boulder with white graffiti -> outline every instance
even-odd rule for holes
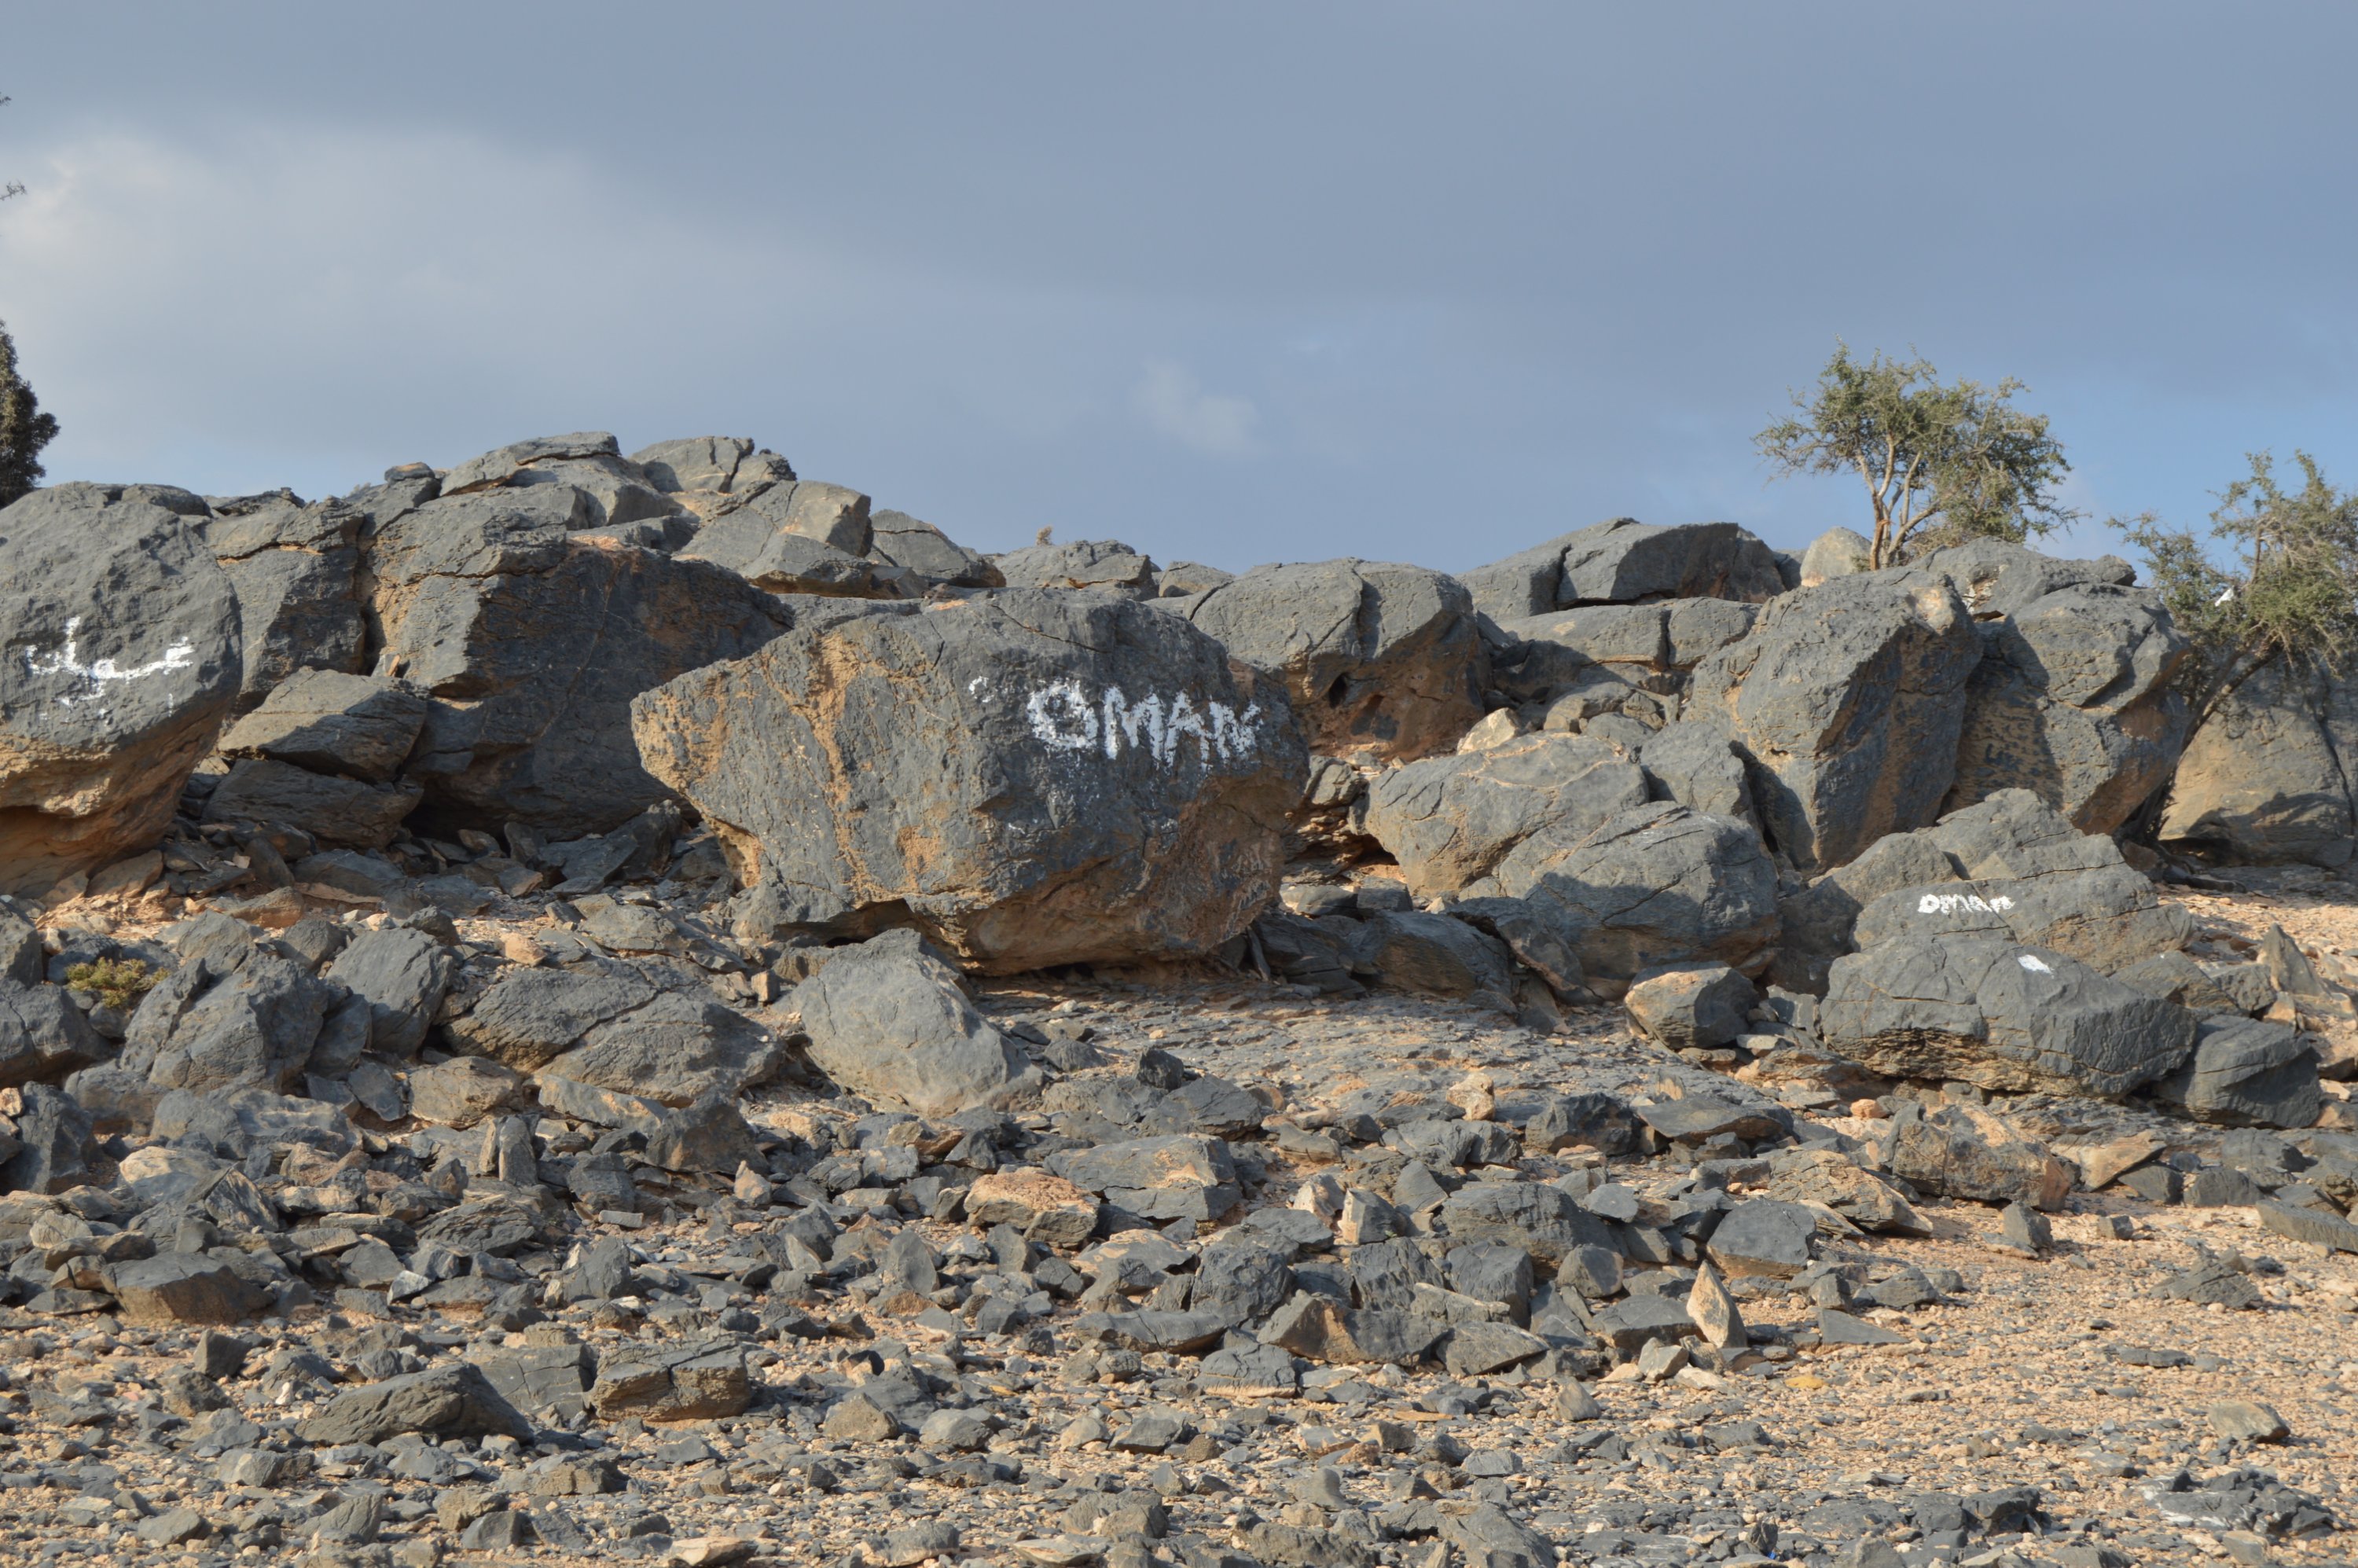
[[[861,618],[797,629],[746,657],[687,673],[633,703],[633,730],[645,768],[689,799],[717,829],[742,885],[737,926],[749,934],[795,927],[852,935],[912,925],[975,969],[1001,974],[1063,963],[1173,957],[1210,952],[1243,928],[1274,894],[1306,755],[1281,687],[1232,661],[1214,638],[1141,601],[1021,589],[916,615]]]
[[[201,498],[168,486],[73,483],[36,491],[0,512],[0,892],[35,894],[152,844],[168,824],[189,773],[211,748],[241,684],[242,636],[236,594],[195,525],[210,515]]]

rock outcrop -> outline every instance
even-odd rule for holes
[[[1709,597],[1752,602],[1771,599],[1790,588],[1774,554],[1763,542],[1732,523],[1715,523],[1661,527],[1622,517],[1574,532],[1462,575],[1476,609],[1501,622],[1582,605]]]

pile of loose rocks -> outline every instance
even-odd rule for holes
[[[2236,816],[2172,681],[2185,644],[2127,568],[1978,541],[1873,574],[1832,546],[1795,561],[1733,525],[1599,524],[1463,576],[1355,560],[1224,572],[1095,541],[985,557],[741,439],[694,438],[633,453],[599,433],[538,439],[315,503],[131,485],[59,485],[0,513],[9,660],[0,676],[0,1558],[46,1563],[76,1552],[327,1564],[502,1561],[1481,1565],[1793,1561],[2112,1568],[2191,1552],[2321,1561],[2348,1517],[2335,1412],[2358,1366],[2358,1033],[2346,882],[2188,855],[2269,845],[2268,810]]]

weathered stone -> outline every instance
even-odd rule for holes
[[[986,557],[952,541],[938,528],[897,511],[887,510],[872,514],[870,557],[910,571],[925,582],[976,589],[1007,587],[1003,573]]]
[[[256,951],[224,976],[211,959],[190,960],[146,996],[129,1023],[121,1064],[160,1087],[200,1093],[254,1087],[286,1091],[298,1081],[338,991],[296,960]]]
[[[1154,562],[1127,545],[1113,541],[1076,541],[1065,544],[1035,546],[991,557],[1008,588],[1060,590],[1098,589],[1148,599],[1155,594]]]
[[[1352,958],[1354,971],[1373,979],[1387,989],[1471,1000],[1512,1011],[1513,980],[1506,946],[1470,925],[1446,915],[1411,911],[1380,913],[1365,921],[1354,940]]]
[[[1725,731],[1710,724],[1678,723],[1669,725],[1641,743],[1639,752],[1651,799],[1672,801],[1696,812],[1753,823],[1757,820],[1746,763]]]
[[[1910,934],[1835,961],[1818,1022],[1826,1046],[1875,1071],[1895,1076],[1962,1080],[2001,1091],[2033,1089],[2118,1098],[2158,1080],[2183,1065],[2192,1048],[2197,1020],[2185,1010],[2114,981],[2060,952],[1978,936]]]
[[[1690,963],[1646,970],[1635,978],[1623,1000],[1631,1017],[1646,1033],[1672,1050],[1728,1045],[1747,1032],[1748,1014],[1758,996],[1750,980],[1725,964]]]
[[[1617,813],[1645,804],[1648,795],[1645,773],[1620,746],[1586,736],[1531,734],[1475,752],[1429,758],[1381,773],[1369,791],[1366,830],[1398,860],[1412,894],[1421,898],[1460,890],[1494,871],[1509,852],[1535,838],[1542,841],[1535,852],[1569,848]]]
[[[1218,1217],[1241,1200],[1234,1165],[1224,1141],[1197,1135],[1174,1135],[1114,1142],[1053,1154],[1048,1161],[1050,1171],[1085,1191],[1101,1195],[1119,1206],[1152,1219],[1195,1218],[1201,1221]]]
[[[2040,1144],[2019,1136],[1994,1117],[1969,1106],[1952,1104],[1930,1110],[1905,1102],[1877,1133],[1872,1148],[1880,1168],[1924,1191],[1946,1196],[2000,1203],[2019,1201],[2044,1211],[2059,1208],[2073,1187],[2072,1169]]]
[[[2183,1067],[2151,1085],[2154,1099],[2174,1106],[2194,1119],[2222,1124],[2304,1128],[2315,1125],[2323,1102],[2315,1043],[2285,1023],[2238,1017],[2204,1019],[2198,1029],[2191,1055]]]
[[[1698,815],[1672,803],[1653,803],[1617,814],[1572,847],[1555,847],[1527,840],[1501,862],[1495,879],[1507,894],[1561,905],[1580,929],[1578,954],[1590,988],[1617,998],[1639,973],[1661,965],[1698,959],[1716,960],[1747,971],[1762,966],[1776,929],[1776,871],[1750,828],[1731,819]]]
[[[1448,1196],[1437,1217],[1440,1227],[1455,1241],[1494,1240],[1503,1242],[1530,1255],[1539,1264],[1552,1269],[1577,1247],[1614,1245],[1613,1230],[1606,1221],[1581,1208],[1570,1195],[1553,1186],[1533,1183],[1473,1183]]]
[[[1593,1332],[1624,1359],[1634,1358],[1647,1345],[1694,1337],[1700,1331],[1681,1303],[1660,1295],[1640,1292],[1595,1312],[1591,1318]]]
[[[752,1390],[743,1351],[735,1345],[687,1343],[620,1350],[601,1363],[588,1399],[590,1408],[602,1419],[611,1421],[633,1417],[656,1422],[707,1420],[741,1413],[752,1402]]]
[[[1975,935],[2064,954],[2107,974],[2158,953],[2180,948],[2193,935],[2192,917],[2180,905],[2160,903],[2148,879],[2122,863],[2028,878],[1971,880],[1898,889],[1877,897],[1858,914],[1854,930],[1857,946],[1865,950],[1889,939],[1933,935]],[[2110,850],[2111,840],[2094,839]]]
[[[1622,517],[1567,535],[1462,576],[1476,609],[1502,622],[1577,605],[1708,597],[1758,603],[1785,591],[1784,579],[1766,544],[1734,524],[1715,523],[1661,527]]]
[[[944,1115],[983,1105],[1001,1104],[1038,1080],[1015,1045],[982,1019],[965,996],[956,971],[927,951],[914,931],[888,932],[857,946],[841,950],[793,993],[815,1063],[840,1085],[872,1098],[902,1104],[922,1115]]]
[[[378,519],[368,549],[366,585],[384,643],[380,661],[437,700],[405,772],[439,809],[494,829],[512,820],[575,833],[611,828],[667,795],[643,768],[629,730],[632,698],[685,672],[751,653],[786,628],[791,615],[777,600],[723,568],[572,534],[589,514],[588,496],[568,484],[546,484],[438,499]]]
[[[1816,1224],[1811,1211],[1796,1204],[1766,1197],[1745,1200],[1725,1214],[1712,1231],[1707,1244],[1713,1260],[1731,1277],[1764,1276],[1787,1280],[1809,1265]]]
[[[372,1051],[396,1060],[407,1059],[419,1048],[459,966],[456,957],[440,941],[420,930],[400,925],[362,932],[349,942],[323,973],[324,979],[344,988],[366,1005],[368,1016],[367,1045]]]
[[[1800,587],[1806,589],[1816,586],[1833,578],[1853,575],[1871,569],[1872,544],[1866,536],[1854,530],[1837,526],[1818,536],[1802,554]]]
[[[1876,1175],[1830,1149],[1779,1150],[1769,1155],[1771,1177],[1767,1195],[1788,1202],[1822,1204],[1866,1230],[1927,1236],[1931,1228],[1898,1191]]]
[[[681,788],[720,830],[756,925],[833,925],[849,931],[911,923],[965,961],[994,974],[1073,961],[1185,956],[1211,950],[1239,930],[1276,891],[1284,816],[1298,796],[1303,757],[1276,693],[1238,683],[1220,645],[1161,611],[1101,596],[1011,591],[920,616],[863,618],[784,637],[751,659],[710,665],[639,700],[637,730],[649,767]]]
[[[0,893],[39,894],[68,876],[92,871],[153,844],[169,823],[189,773],[211,748],[241,684],[242,638],[236,596],[196,531],[208,511],[192,494],[161,486],[70,484],[32,492],[0,513],[0,643],[11,651],[0,673]]]
[[[2029,788],[2089,833],[2108,833],[2124,824],[2152,794],[2168,783],[2187,741],[2190,714],[2171,678],[2189,648],[2155,592],[2109,584],[2079,582],[2063,585],[1981,624],[1984,657],[1972,676],[1950,806],[1963,806],[2007,787]]]
[[[2269,660],[2223,698],[2193,731],[2176,769],[2156,833],[2163,842],[2260,862],[2304,861],[2334,869],[2350,864],[2354,841],[2351,766],[2358,761],[2358,686],[2342,668],[2325,659]]]
[[[236,709],[247,711],[282,683],[304,669],[357,672],[363,667],[366,631],[355,587],[358,533],[368,518],[365,507],[335,498],[307,505],[287,490],[243,497],[213,499],[204,530],[207,546],[236,593],[242,628],[243,676]]]
[[[339,1393],[316,1413],[297,1424],[297,1435],[313,1444],[376,1444],[401,1433],[415,1433],[438,1437],[478,1437],[499,1434],[529,1440],[533,1427],[472,1363],[461,1362],[388,1379]]]
[[[992,1172],[978,1177],[968,1190],[964,1206],[968,1223],[980,1227],[1009,1224],[1027,1239],[1059,1248],[1072,1248],[1086,1242],[1097,1227],[1101,1206],[1095,1199],[1070,1182],[1035,1168],[1017,1168]]]
[[[1945,579],[1918,571],[1849,576],[1771,600],[1747,636],[1707,657],[1696,669],[1684,717],[1723,726],[1750,759],[1753,799],[1771,842],[1804,871],[1824,871],[1854,860],[1878,838],[1931,823],[1952,783],[1968,676],[1980,657],[1980,643],[1964,606]]]
[[[1326,1297],[1303,1292],[1296,1294],[1259,1332],[1261,1342],[1314,1361],[1349,1364],[1383,1363],[1412,1365],[1426,1357],[1451,1330],[1443,1323],[1388,1310],[1352,1310]]]
[[[1483,712],[1481,691],[1487,680],[1487,654],[1465,589],[1454,579],[1425,568],[1347,560],[1259,568],[1192,600],[1169,601],[1189,621],[1216,638],[1235,655],[1281,680],[1314,754],[1340,757],[1364,753],[1380,762],[1401,762],[1449,752]]]
[[[63,987],[0,979],[0,1087],[36,1082],[58,1083],[78,1069],[101,1062],[113,1049],[93,1029]],[[18,974],[27,966],[16,966]]]
[[[227,757],[271,760],[321,773],[341,773],[370,783],[390,783],[406,758],[425,723],[429,706],[426,698],[393,680],[319,669],[303,669],[293,672],[222,737],[218,748]]]

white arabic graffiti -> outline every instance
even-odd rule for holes
[[[2009,896],[2000,895],[1986,899],[1977,894],[1936,894],[1928,892],[1920,898],[1917,911],[1922,914],[1952,914],[1961,909],[1985,914],[2002,913],[2014,907],[2014,902]]]
[[[190,667],[194,662],[194,643],[183,641],[168,645],[161,658],[124,669],[112,656],[85,664],[81,657],[77,639],[82,618],[76,617],[67,620],[62,647],[46,655],[27,648],[25,655],[28,673],[36,677],[62,675],[72,677],[82,689],[60,693],[56,699],[60,706],[71,707],[101,697],[110,683],[125,683]]]
[[[1167,701],[1152,692],[1133,702],[1120,687],[1108,687],[1094,703],[1080,681],[1068,679],[1034,689],[1026,703],[1026,714],[1034,737],[1053,750],[1077,752],[1101,749],[1108,760],[1119,759],[1125,748],[1141,752],[1166,767],[1177,758],[1181,741],[1191,736],[1197,744],[1199,760],[1207,764],[1249,757],[1259,750],[1258,726],[1263,712],[1257,703],[1238,710],[1220,701],[1206,701],[1200,709],[1184,691]]]

